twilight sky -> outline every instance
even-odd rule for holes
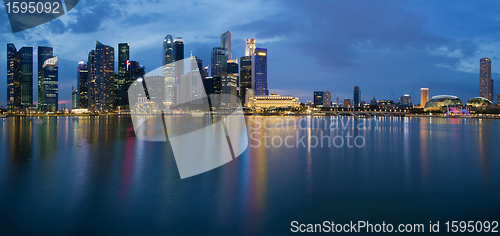
[[[479,57],[490,57],[492,61],[492,77],[496,82],[495,96],[500,93],[500,1],[339,1],[254,0],[250,1],[135,0],[80,0],[77,6],[67,14],[53,21],[22,32],[12,34],[4,5],[0,7],[0,60],[0,106],[6,106],[6,44],[12,42],[18,49],[24,46],[34,46],[34,74],[36,74],[36,46],[52,46],[59,57],[59,101],[70,106],[72,84],[76,85],[76,67],[79,60],[86,60],[88,51],[94,48],[96,40],[116,48],[119,42],[129,42],[131,59],[145,66],[147,72],[161,66],[162,39],[168,34],[183,37],[185,44],[185,57],[189,57],[191,52],[203,60],[204,67],[209,65],[211,48],[220,45],[220,35],[228,29],[232,34],[232,55],[239,58],[244,55],[245,39],[256,38],[258,47],[268,48],[268,85],[270,91],[285,95],[299,96],[302,103],[312,99],[313,90],[332,91],[332,101],[337,95],[341,100],[353,97],[353,86],[360,86],[363,100],[368,101],[374,98],[393,100],[391,88],[397,98],[405,94],[410,94],[414,87],[413,102],[419,104],[421,87],[429,87],[431,96],[442,94],[452,94],[460,97],[462,102],[479,95]]]

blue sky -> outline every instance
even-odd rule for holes
[[[492,77],[496,83],[495,96],[500,93],[500,2],[496,1],[301,1],[290,0],[278,1],[271,0],[237,1],[160,1],[150,0],[140,1],[128,0],[116,1],[80,0],[77,6],[67,14],[53,21],[22,32],[12,34],[5,9],[0,9],[0,41],[4,43],[0,48],[0,106],[6,106],[6,44],[12,42],[18,49],[24,46],[52,46],[60,59],[59,72],[60,102],[70,102],[72,83],[76,85],[76,67],[79,60],[86,60],[88,51],[94,48],[96,40],[116,48],[119,42],[129,42],[131,59],[140,62],[149,71],[161,66],[162,39],[168,34],[183,37],[185,44],[185,56],[189,58],[190,52],[202,59],[204,66],[209,65],[211,48],[220,45],[220,35],[228,29],[232,34],[232,57],[243,57],[246,38],[256,38],[258,47],[268,48],[268,90],[282,94],[298,96],[302,102],[312,99],[313,90],[327,90],[332,92],[332,99],[352,98],[353,86],[360,86],[363,100],[368,101],[373,98],[393,100],[391,88],[396,97],[411,93],[414,87],[413,102],[419,104],[421,87],[428,87],[431,95],[448,94],[457,95],[464,101],[479,95],[479,57],[490,57],[492,61]]]

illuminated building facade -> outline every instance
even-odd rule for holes
[[[129,57],[129,43],[118,43],[118,71],[117,80],[115,84],[115,95],[116,105],[119,107],[125,107],[128,103],[128,99],[127,92],[128,88],[132,83],[130,79],[130,75],[127,72],[127,68],[130,64]]]
[[[95,73],[94,71],[95,81],[94,85],[95,93],[95,111],[100,112],[106,112],[114,110],[114,91],[114,80],[115,76],[114,67],[114,48],[110,46],[101,43],[98,41],[96,42],[95,57]]]
[[[323,107],[331,107],[331,92],[327,91],[314,91],[313,96],[314,94],[314,103],[316,106]]]
[[[41,76],[43,83],[41,91],[42,93],[42,103],[38,105],[42,111],[55,112],[58,110],[58,56],[47,59],[43,64],[41,72]]]
[[[254,91],[255,95],[269,95],[268,91],[267,76],[267,49],[261,48],[256,48],[254,54],[252,61],[252,88]]]
[[[220,47],[214,47],[211,53],[211,76],[214,77],[214,76],[223,77],[227,75],[227,69],[228,53],[227,49]]]
[[[20,109],[21,105],[21,85],[20,87],[21,74],[19,73],[20,69],[20,58],[16,48],[13,44],[7,44],[7,107],[8,111],[12,112]]]
[[[351,100],[347,98],[345,98],[343,104],[343,106],[347,108],[351,107]]]
[[[427,88],[421,88],[421,96],[420,105],[422,108],[426,106],[425,105],[429,99],[429,89]]]
[[[83,63],[85,62],[80,60],[77,69],[77,84],[76,93],[77,91],[76,98],[76,108],[79,109],[87,109],[88,107],[88,68],[87,64]]]
[[[273,95],[257,95],[250,98],[249,97],[249,102],[248,107],[253,108],[270,108],[291,107],[300,107],[300,105],[299,98],[288,95],[283,95],[283,96],[275,94],[271,94]]]
[[[43,88],[44,82],[41,74],[43,65],[46,60],[53,57],[53,49],[52,47],[38,46],[37,53],[38,84],[38,109],[42,109],[40,105],[44,103],[44,99]]]
[[[224,100],[222,101],[222,105],[228,106],[231,107],[237,107],[238,105],[238,83],[239,79],[238,72],[238,65],[237,60],[228,60],[227,63],[227,74],[226,76],[222,78],[221,82],[222,94],[229,94],[233,96],[223,96]]]
[[[253,56],[256,46],[256,40],[254,39],[247,39],[246,43],[245,52],[245,56],[251,56],[249,57]]]
[[[361,92],[359,86],[355,86],[353,90],[353,105],[354,107],[358,107],[360,106],[361,96]]]
[[[171,35],[167,35],[163,42],[163,74],[165,82],[164,83],[165,88],[164,103],[168,106],[174,103],[175,94],[174,90],[175,86],[175,74],[173,66],[174,58],[173,42],[173,38]]]
[[[489,100],[485,98],[481,97],[474,97],[476,98],[471,98],[466,104],[466,106],[475,107],[482,107],[489,106],[493,104],[492,101]]]
[[[480,86],[479,97],[483,97],[489,100],[493,100],[493,81],[491,78],[491,59],[485,57],[480,59]]]
[[[88,90],[87,97],[87,106],[88,110],[93,111],[95,111],[95,101],[96,97],[95,88],[95,50],[90,50],[88,57],[87,66],[88,73],[87,86],[87,92]]]
[[[458,97],[450,95],[437,95],[439,96],[434,96],[430,98],[428,102],[426,103],[425,110],[440,110],[442,107],[447,106],[449,107],[462,106],[462,102],[461,101]]]
[[[180,37],[176,37],[173,42],[174,62],[179,61],[184,59],[184,42],[182,38]],[[179,79],[181,79],[181,75],[184,74],[184,64],[182,63],[176,63],[175,68],[175,85],[179,84]]]
[[[20,77],[21,107],[25,108],[33,106],[33,47],[23,47],[19,50],[20,64]]]
[[[240,81],[239,88],[239,92],[241,104],[245,104],[247,94],[247,90],[252,88],[252,77],[251,70],[252,66],[251,57],[249,56],[245,56],[240,58],[240,71],[239,75]]]

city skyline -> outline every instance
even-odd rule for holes
[[[158,33],[147,30],[147,37],[128,36],[134,26],[120,33],[112,28],[125,19],[113,21],[105,16],[101,19],[89,19],[101,10],[94,6],[89,13],[78,12],[79,8],[88,7],[90,3],[82,2],[74,10],[75,14],[91,22],[83,24],[67,23],[72,14],[35,28],[9,36],[1,36],[5,42],[34,47],[34,55],[37,45],[52,46],[59,56],[59,85],[61,92],[59,101],[71,104],[71,86],[75,86],[76,76],[74,69],[79,60],[84,60],[93,42],[97,39],[114,47],[122,42],[128,42],[134,50],[132,57],[150,69],[160,66],[159,42],[169,33],[182,36],[186,44],[185,52],[191,51],[208,65],[211,48],[220,44],[220,34],[228,30],[232,33],[232,58],[239,58],[244,55],[246,38],[255,38],[258,46],[270,49],[273,56],[269,58],[269,93],[290,94],[300,97],[302,103],[312,99],[311,92],[320,89],[330,90],[341,98],[352,96],[352,86],[359,85],[363,91],[361,100],[368,101],[375,97],[381,100],[392,99],[391,88],[397,97],[410,93],[413,87],[430,87],[430,96],[442,94],[454,94],[465,100],[477,96],[479,73],[477,60],[482,57],[492,58],[492,80],[500,79],[497,60],[499,54],[494,39],[497,33],[489,28],[497,26],[498,21],[490,21],[488,29],[479,27],[472,29],[470,25],[476,22],[493,19],[495,4],[480,14],[470,13],[468,19],[461,19],[458,13],[450,12],[448,4],[428,3],[432,8],[418,7],[407,16],[403,14],[416,5],[399,3],[392,5],[387,2],[375,4],[368,2],[358,9],[347,3],[331,3],[338,15],[367,13],[366,17],[350,24],[360,27],[358,32],[364,32],[361,36],[345,28],[335,17],[327,18],[327,24],[336,29],[334,39],[328,27],[320,27],[321,33],[314,32],[297,22],[302,19],[315,19],[311,9],[318,5],[304,6],[299,3],[274,2],[271,6],[250,20],[222,21],[220,29],[206,28],[204,23],[190,29],[163,27],[154,28]],[[390,9],[405,27],[404,31],[389,23],[376,21],[380,28],[375,32],[364,25],[371,25],[365,20],[374,18]],[[280,18],[284,13],[297,12],[300,7],[305,11],[290,23],[300,36],[295,39]],[[77,40],[73,39],[76,33],[88,30],[92,22],[100,24],[107,22],[112,24],[93,29],[92,33],[110,29],[110,36],[98,37],[94,34],[83,35]],[[44,36],[43,31],[54,27],[62,29],[55,34],[61,38]],[[0,67],[3,82],[0,86],[0,91],[6,91],[6,67]],[[390,67],[387,61],[404,61],[398,68]],[[460,12],[469,11],[460,8],[460,3],[450,7]],[[298,42],[304,42],[314,39],[314,43],[298,47]],[[0,105],[6,107],[6,96],[0,96]],[[473,10],[480,7],[470,2],[466,7]],[[154,12],[155,3],[144,10]],[[256,2],[243,6],[248,8],[262,3]],[[433,18],[429,16],[445,12],[442,17]],[[333,40],[336,45],[326,44],[325,39]],[[386,32],[391,29],[397,29],[394,35]],[[325,18],[325,11],[315,12]],[[376,13],[368,13],[370,8],[377,9]],[[232,14],[241,14],[237,8]],[[446,29],[442,34],[436,29]],[[500,89],[495,89],[494,99]],[[191,11],[199,11],[196,5]],[[456,22],[444,21],[453,18]],[[141,24],[139,19],[133,26]],[[3,47],[0,53],[7,53]],[[0,62],[6,64],[3,56]],[[405,29],[415,29],[411,33]],[[363,61],[358,60],[363,53]],[[304,81],[303,76],[311,77]],[[314,46],[322,50],[313,50]],[[408,19],[419,19],[415,22]],[[175,7],[169,13],[175,12]]]

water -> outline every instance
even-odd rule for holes
[[[219,168],[181,181],[169,143],[148,142],[136,139],[130,117],[84,117],[79,122],[66,117],[51,117],[46,124],[32,124],[25,118],[10,118],[0,121],[0,231],[2,235],[196,235],[247,234],[290,234],[292,220],[300,223],[321,223],[326,220],[341,223],[359,220],[396,225],[400,223],[422,223],[428,225],[429,221],[441,221],[441,231],[445,230],[444,222],[453,220],[500,220],[500,120],[455,119],[454,118],[375,118],[371,130],[353,130],[352,122],[357,126],[363,119],[335,117],[303,119],[295,116],[296,125],[290,122],[282,127],[278,125],[284,117],[248,117],[251,147],[240,157]],[[315,146],[315,137],[347,135],[364,138],[364,147]],[[265,138],[293,136],[288,144],[293,147],[278,146],[279,138],[275,138],[275,146],[264,147]],[[344,131],[341,124],[338,131],[311,126],[317,121],[330,127],[332,122],[350,122]],[[306,137],[297,145],[297,138]],[[263,125],[274,126],[268,130]]]

